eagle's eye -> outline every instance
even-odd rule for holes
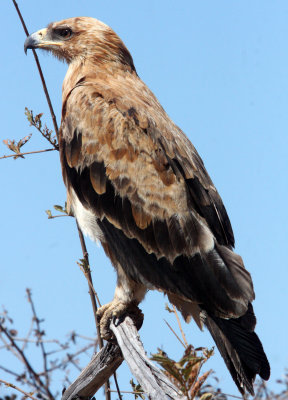
[[[61,28],[59,29],[55,29],[55,33],[63,39],[66,39],[70,38],[72,34],[72,30],[69,28]]]

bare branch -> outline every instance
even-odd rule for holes
[[[137,330],[131,318],[127,316],[123,322],[117,321],[115,323],[111,323],[110,328],[113,332],[117,340],[118,344],[129,367],[132,373],[138,381],[150,400],[159,400],[170,399],[177,400],[184,399],[183,395],[172,383],[151,361],[146,355]]]
[[[48,129],[48,128],[45,123],[43,128],[42,121],[42,119],[43,113],[38,114],[34,117],[33,111],[28,109],[26,106],[25,110],[25,114],[31,126],[35,127],[40,133],[55,149],[59,151],[59,146],[57,142],[57,138],[56,137],[51,134],[53,134],[52,130]]]
[[[184,348],[186,347],[185,345],[174,330],[173,329],[169,323],[164,319],[164,321],[168,327],[172,332],[180,343],[181,343]]]
[[[125,391],[125,390],[123,391],[122,389],[121,393],[133,394],[137,394],[139,395],[144,394],[144,392],[130,391]],[[110,392],[114,393],[118,393],[118,395],[120,394],[116,391],[118,390],[114,390],[110,389]]]
[[[126,317],[124,321],[111,323],[110,327],[115,335],[131,371],[143,388],[149,399],[153,400],[168,399],[184,399],[181,393],[169,380],[148,358],[140,341],[138,332],[130,317]],[[95,394],[105,381],[119,366],[123,360],[119,347],[115,344],[109,343],[98,354],[94,356],[88,365],[72,385],[63,393],[62,400],[71,400],[76,397],[81,397],[82,400],[86,400]]]
[[[0,340],[3,342],[4,346],[1,346],[0,349],[4,348],[8,351],[12,351],[11,352],[16,358],[22,362],[23,362],[22,356],[18,354],[18,353],[13,347],[13,345],[9,344],[1,334],[0,336]],[[0,333],[1,331],[1,326],[0,324]]]
[[[47,152],[51,151],[55,151],[57,149],[53,148],[49,148],[51,149],[47,149],[36,151],[27,152],[23,153],[19,153],[10,155],[5,155],[1,157],[0,158],[0,159],[4,159],[12,157],[14,157],[14,159],[19,158],[17,157],[23,158],[24,155],[34,154]]]
[[[27,369],[31,377],[35,383],[35,387],[36,387],[43,390],[44,387],[47,395],[49,399],[54,400],[54,398],[51,392],[50,391],[49,387],[46,387],[42,380],[41,380],[39,376],[35,371],[30,363],[24,353],[19,347],[12,336],[10,334],[6,328],[1,325],[0,326],[0,332],[3,332],[11,344],[14,350],[18,353]]]
[[[49,108],[53,123],[55,132],[56,132],[57,138],[59,138],[59,132],[56,118],[50,98],[46,84],[44,77],[36,51],[32,48],[33,53],[36,63],[40,76],[43,87],[44,92],[46,97]],[[15,0],[12,0],[22,25],[25,32],[26,36],[29,36],[29,33],[17,3]]]
[[[217,399],[220,395],[222,397],[224,396],[236,399],[243,400],[243,399],[245,400],[245,397],[235,396],[237,395],[231,395],[226,393],[220,392],[222,393],[214,393],[216,392],[212,393],[213,394],[213,398]]]
[[[85,352],[94,346],[94,344],[92,343],[90,344],[85,346],[78,351],[71,355],[72,354],[67,354],[65,359],[54,365],[50,368],[48,370],[49,373],[58,369],[62,369],[71,362],[74,366],[73,362],[74,358],[81,354]],[[57,352],[55,351],[53,352],[48,353],[48,355],[54,354]],[[63,351],[61,350],[60,350],[58,351]],[[43,375],[41,374],[40,374],[38,375]]]
[[[92,289],[93,288],[93,284],[90,267],[89,261],[89,257],[86,246],[83,234],[78,224],[77,219],[76,222],[80,241],[83,255],[83,263],[82,268],[81,268],[84,273],[85,277],[87,278],[89,289],[89,293],[92,305],[95,322],[100,348],[104,347],[103,346],[103,341],[100,334],[100,329],[99,324],[97,318],[97,306],[96,297]]]
[[[101,303],[98,296],[97,292],[96,292],[94,287],[93,284],[89,278],[88,274],[86,270],[87,266],[86,265],[85,259],[80,259],[78,263],[77,261],[77,264],[87,280],[89,287],[92,290],[95,297],[99,306],[101,307]],[[53,216],[52,217],[53,219]]]
[[[96,392],[121,364],[123,360],[122,352],[129,367],[134,376],[136,377],[148,398],[152,400],[172,400],[184,400],[183,395],[171,382],[148,358],[140,341],[138,332],[131,318],[127,316],[124,320],[111,323],[110,327],[117,339],[118,345],[110,343],[100,350],[98,354],[94,356],[88,365],[72,385],[63,393],[62,400],[71,400],[74,398],[81,398],[81,400],[87,400],[93,396]]]
[[[22,351],[24,351],[26,347],[27,346],[29,341],[32,341],[32,339],[30,339],[30,337],[32,333],[34,325],[35,322],[33,318],[32,317],[29,329],[26,335],[26,337],[21,340],[20,338],[14,337],[15,342],[16,341],[20,340],[18,341],[23,341]]]
[[[18,378],[18,374],[11,370],[5,367],[0,365],[0,369],[9,374],[17,378]]]
[[[119,400],[122,400],[122,397],[120,389],[118,383],[116,375],[116,370],[113,375],[114,376],[114,380],[115,384],[117,390],[116,391],[119,397]],[[110,392],[112,392],[111,388],[110,390],[109,388]]]
[[[32,301],[31,290],[27,288],[26,291],[28,299],[29,304],[30,303],[33,315],[33,319],[35,320],[37,328],[36,332],[36,336],[41,349],[43,360],[44,371],[44,375],[46,383],[46,388],[48,392],[50,381],[48,372],[47,359],[47,355],[43,341],[41,339],[44,334],[41,330],[40,324],[40,320],[37,315],[36,312],[33,300]]]
[[[182,337],[185,344],[185,347],[188,347],[188,343],[184,332],[182,328],[182,327],[177,311],[175,306],[173,304],[173,310],[176,317],[177,321]]]
[[[10,387],[20,392],[26,396],[24,397],[28,397],[32,399],[33,400],[39,400],[37,399],[36,398],[32,396],[32,394],[26,392],[21,389],[15,385],[11,383],[5,381],[1,379],[0,378],[0,383],[2,383],[6,385],[8,387]]]
[[[119,347],[115,344],[108,343],[95,355],[93,357],[90,362],[71,386],[65,391],[62,397],[62,400],[71,400],[76,397],[80,397],[83,400],[90,399],[104,384],[123,362],[123,358]]]
[[[83,264],[82,269],[87,280],[88,281],[89,293],[92,305],[95,322],[96,326],[98,341],[100,349],[104,348],[103,347],[103,341],[101,337],[99,323],[97,317],[97,308],[96,295],[99,303],[100,304],[98,297],[94,289],[93,284],[89,261],[89,258],[84,238],[83,234],[78,224],[77,219],[76,221],[77,228],[83,255]],[[110,385],[109,378],[105,383],[105,396],[106,400],[111,400]],[[117,379],[115,375],[114,375],[115,382]]]
[[[10,150],[20,157],[23,158],[25,157],[21,154],[21,150],[20,149],[31,139],[32,135],[31,133],[23,138],[17,141],[14,139],[10,140],[10,139],[3,140],[3,142],[8,148]],[[14,158],[17,158],[17,156],[14,156]]]

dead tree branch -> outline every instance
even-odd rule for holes
[[[137,330],[131,318],[127,316],[124,321],[120,323],[117,321],[111,324],[110,328],[113,332],[117,340],[118,344],[129,367],[132,373],[138,381],[149,399],[154,400],[163,400],[167,399],[180,400],[184,400],[182,393],[178,390],[160,369],[157,368],[146,355]]]
[[[90,362],[87,366],[81,373],[78,378],[74,381],[64,393],[61,400],[71,400],[74,398],[81,398],[81,400],[89,399],[97,392],[100,387],[102,387],[109,378],[117,369],[121,365],[123,358],[119,347],[115,344],[107,343],[97,354],[93,356]]]
[[[111,323],[110,328],[113,332],[117,340],[118,344],[108,344],[94,356],[88,365],[82,372],[72,385],[63,393],[62,400],[71,400],[76,397],[82,400],[87,400],[93,396],[96,392],[121,364],[124,357],[132,373],[139,382],[145,393],[150,400],[185,400],[182,394],[163,373],[152,363],[146,355],[137,330],[131,318],[127,315],[124,320]]]

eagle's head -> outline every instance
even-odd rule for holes
[[[112,29],[102,22],[96,19],[88,17],[76,17],[49,24],[46,28],[40,30],[30,35],[26,40],[24,44],[24,50],[40,48],[52,52],[56,57],[69,63],[75,60],[90,60],[95,63],[103,63],[116,62],[126,65],[133,70],[135,70],[132,57],[122,41]]]

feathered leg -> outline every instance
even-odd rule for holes
[[[113,336],[110,330],[110,324],[112,319],[119,318],[125,314],[128,314],[133,320],[137,328],[140,329],[143,322],[143,314],[138,307],[138,305],[143,299],[147,291],[147,289],[142,285],[135,282],[128,278],[119,264],[114,265],[117,271],[117,283],[113,300],[109,303],[104,305],[98,309],[97,316],[100,321],[100,329],[101,337],[106,340],[110,340]]]

